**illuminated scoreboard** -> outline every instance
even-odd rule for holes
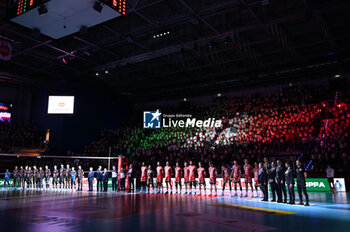
[[[12,6],[12,7],[8,9],[8,18],[13,18],[25,13],[37,7],[50,1],[51,0],[17,0],[17,3]],[[101,0],[101,2],[117,11],[122,15],[126,15],[126,0]]]
[[[27,12],[39,6],[40,4],[48,2],[50,0],[18,0],[16,4],[12,4],[14,5],[12,7],[8,9],[7,14],[9,18],[12,18],[18,16]]]
[[[125,15],[126,11],[126,0],[102,0],[102,2],[103,2],[107,5],[115,9],[120,13],[123,15]]]

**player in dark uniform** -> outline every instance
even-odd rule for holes
[[[294,185],[295,184],[294,179],[293,171],[291,167],[291,162],[289,161],[287,161],[285,165],[286,167],[285,175],[286,183],[286,184],[288,188],[289,200],[288,204],[295,204],[295,200]]]
[[[145,190],[147,191],[145,192],[150,194],[151,192],[151,187],[152,189],[154,194],[154,186],[153,175],[154,177],[153,171],[150,164],[149,166],[148,166],[147,175],[147,186],[148,190]]]
[[[52,182],[53,188],[57,189],[58,184],[59,172],[60,174],[59,170],[58,170],[56,165],[54,165],[53,176]]]
[[[49,169],[47,165],[45,167],[45,188],[48,189],[49,189],[50,185],[51,170]]]
[[[24,188],[24,171],[23,166],[20,166],[19,175],[19,186],[22,188]]]
[[[278,199],[277,202],[282,203],[282,192],[283,194],[284,199],[283,203],[287,203],[287,197],[285,183],[285,169],[282,165],[281,161],[277,160],[276,174],[277,192]]]
[[[30,188],[33,188],[33,170],[32,172],[31,167],[28,167],[27,175],[28,185]]]
[[[64,174],[65,172],[64,166],[65,165],[61,164],[61,167],[59,171],[59,179],[60,189],[63,189],[65,184],[65,178]]]
[[[83,182],[84,172],[81,166],[78,166],[78,172],[77,170],[78,180],[78,191],[82,191]]]
[[[309,197],[306,188],[306,182],[305,178],[307,178],[307,173],[304,168],[300,160],[297,160],[296,163],[296,168],[297,186],[300,201],[299,205],[304,205],[303,201],[303,197],[302,193],[304,194],[306,199],[306,203],[305,206],[309,206]]]
[[[23,171],[23,189],[27,188],[25,187],[29,188],[29,170],[28,166],[25,166],[25,169]]]
[[[229,184],[230,196],[232,192],[230,177],[230,174],[229,169],[223,162],[221,169],[221,175],[223,179],[223,186],[222,195],[224,195],[225,188],[227,183]]]
[[[32,175],[33,173],[32,178],[33,188],[38,188],[38,181],[39,173],[35,165],[33,167]]]
[[[276,166],[275,162],[272,162],[271,164],[271,168],[269,170],[268,177],[268,181],[270,185],[272,194],[272,202],[275,202],[276,200],[276,183],[277,185],[276,180]]]
[[[268,201],[267,188],[267,181],[268,179],[265,168],[263,163],[259,163],[259,173],[258,180],[260,185],[259,186],[264,196],[262,201]]]
[[[19,171],[17,166],[15,166],[15,169],[13,171],[13,187],[17,187],[15,186],[19,187],[18,184],[19,175]]]
[[[70,177],[71,170],[69,165],[67,163],[66,168],[67,169],[64,169],[65,186],[66,189],[69,189],[71,184],[71,175]]]
[[[38,188],[42,189],[43,187],[43,180],[45,176],[45,173],[43,169],[41,168],[43,167],[39,167],[38,174]]]

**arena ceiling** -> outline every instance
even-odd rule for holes
[[[322,73],[344,72],[348,71],[350,54],[350,31],[348,27],[350,2],[345,0],[224,0],[128,0],[126,15],[57,40],[45,36],[36,30],[30,30],[11,22],[3,18],[0,27],[0,35],[12,41],[14,47],[12,61],[0,61],[0,81],[31,86],[37,86],[63,79],[77,81],[93,86],[100,86],[116,93],[143,100],[170,97],[189,97],[196,94],[207,93],[218,93],[229,89],[242,88],[246,86],[259,85],[280,80],[293,80],[318,76]]]

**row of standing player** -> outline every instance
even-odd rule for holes
[[[46,189],[48,189],[50,185],[50,179],[52,176],[52,184],[53,188],[67,189],[71,188],[72,189],[76,187],[76,181],[78,184],[78,191],[82,191],[82,181],[84,176],[84,172],[79,165],[77,172],[74,167],[70,168],[67,164],[65,169],[63,164],[58,170],[56,164],[51,172],[47,165],[43,171],[42,167],[37,168],[34,164],[33,168],[29,166],[20,166],[19,170],[17,165],[12,173],[13,181],[13,187],[16,187],[24,189],[28,188],[41,189],[43,188],[43,180],[45,183]],[[9,186],[9,181],[11,174],[7,169],[5,173],[4,185],[8,184]]]
[[[284,167],[280,161],[269,163],[266,157],[264,159],[265,163],[254,163],[254,169],[245,158],[243,168],[247,196],[250,185],[253,197],[254,196],[253,179],[255,182],[256,197],[258,197],[258,186],[264,194],[263,201],[268,201],[268,184],[270,184],[272,195],[272,202],[276,201],[276,194],[278,203],[287,203],[286,186],[289,194],[289,204],[295,204],[294,184],[294,171],[292,170],[290,161],[286,162]],[[205,183],[206,171],[201,162],[198,163],[198,170],[191,160],[189,164],[185,161],[183,170],[177,162],[174,171],[176,193],[182,193],[182,187],[181,181],[183,176],[185,183],[185,194],[192,194],[192,188],[194,188],[194,194],[196,194],[196,171],[198,177],[199,191],[198,195],[202,195],[201,188],[203,185],[204,195],[206,194],[206,188]],[[158,161],[156,170],[157,174],[156,192],[154,189],[153,179],[154,175],[151,165],[147,167],[143,162],[141,169],[141,193],[147,185],[146,192],[151,193],[151,187],[154,193],[171,193],[172,185],[171,179],[173,175],[172,168],[167,161],[164,169]],[[223,180],[223,187],[222,196],[224,193],[226,184],[228,184],[230,189],[230,193],[232,193],[231,184],[233,180],[236,196],[237,194],[237,184],[241,191],[240,197],[242,194],[241,178],[242,176],[241,167],[235,159],[230,173],[230,168],[223,164],[221,168],[221,172]],[[297,159],[296,167],[297,186],[300,200],[300,204],[303,204],[302,200],[303,198],[302,193],[304,193],[306,200],[306,206],[310,205],[306,187],[306,183],[305,179],[307,176],[306,172],[301,162]],[[213,189],[215,189],[215,197],[217,194],[216,179],[217,175],[217,171],[212,162],[209,162],[209,168],[210,192],[209,196],[213,195]],[[165,179],[166,187],[166,192],[163,191],[163,179]],[[282,193],[284,197],[283,201]]]
[[[198,163],[198,169],[191,160],[188,165],[185,161],[183,170],[177,162],[174,171],[174,176],[172,168],[167,161],[164,169],[159,162],[157,163],[156,174],[157,183],[155,192],[162,193],[172,193],[172,187],[171,178],[175,176],[175,183],[176,193],[182,193],[182,187],[181,180],[184,179],[185,183],[185,194],[196,194],[196,187],[197,185],[196,176],[198,177],[199,195],[201,195],[202,186],[204,191],[204,195],[206,195],[206,189],[205,178],[207,175],[206,171],[201,162]],[[240,165],[238,165],[237,161],[234,161],[234,165],[232,167],[232,171],[225,165],[221,166],[222,176],[224,181],[222,195],[224,192],[226,183],[228,183],[231,191],[231,181],[234,181],[235,191],[237,195],[237,185],[239,185],[241,190],[242,190],[240,179],[242,175]],[[151,166],[146,167],[145,163],[142,163],[141,172],[141,192],[147,186],[146,192],[150,193],[151,187],[154,191],[153,175],[153,171]],[[252,182],[253,172],[257,183],[257,178],[258,170],[257,166],[254,168],[249,164],[248,160],[245,160],[244,170],[245,178],[247,185],[247,193],[249,183],[253,192],[253,187]],[[217,194],[216,180],[217,176],[217,170],[211,161],[208,169],[210,184],[210,192],[209,196],[213,195],[216,196]],[[166,186],[166,191],[163,191],[163,179],[165,180]],[[215,190],[215,194],[213,194],[213,190]],[[194,193],[191,191],[194,190]]]
[[[50,179],[52,176],[52,185],[53,189],[75,189],[77,181],[78,185],[78,191],[82,191],[83,184],[84,172],[80,165],[76,171],[74,167],[70,168],[67,164],[65,169],[63,163],[59,170],[55,164],[52,172],[46,165],[44,170],[40,166],[38,170],[34,164],[33,168],[26,166],[20,166],[19,170],[17,165],[11,175],[7,168],[5,173],[4,184],[5,187],[10,186],[9,180],[12,174],[13,179],[13,187],[22,188],[23,190],[27,188],[32,189],[43,189],[43,180],[45,183],[46,189],[50,189]],[[109,173],[106,168],[102,169],[102,166],[99,166],[95,173],[90,166],[88,174],[89,191],[93,191],[93,182],[95,178],[95,174],[96,172],[97,187],[97,191],[107,191],[108,185]],[[131,164],[127,173],[126,174],[122,167],[119,174],[120,178],[120,190],[125,191],[125,178],[127,174],[132,180],[134,176],[132,165]],[[112,190],[117,190],[117,171],[114,165],[111,171],[112,175]],[[130,181],[130,188],[129,192],[134,191],[134,182]]]

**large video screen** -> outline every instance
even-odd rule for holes
[[[48,105],[48,114],[73,114],[74,112],[74,96],[49,96]]]
[[[12,105],[10,104],[0,103],[0,122],[10,122],[11,120],[11,111]]]

